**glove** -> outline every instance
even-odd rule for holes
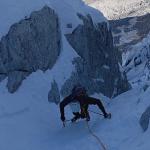
[[[104,118],[107,118],[108,116],[108,114],[106,112],[104,115]]]
[[[86,121],[90,121],[90,116],[87,116],[86,119]]]
[[[61,116],[62,123],[63,122],[65,121],[65,117],[63,116]]]
[[[105,115],[104,113],[104,118],[112,119],[111,118],[111,113],[106,113]]]

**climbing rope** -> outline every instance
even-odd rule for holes
[[[86,121],[86,124],[90,134],[96,139],[102,148],[103,150],[107,150],[105,146],[98,136],[94,134],[92,130],[91,130],[89,126],[88,121]],[[85,108],[83,108],[83,112],[85,116],[86,118],[87,116],[87,110],[86,112]],[[90,112],[92,112],[100,115],[104,115],[93,111]],[[88,111],[89,111],[89,110],[88,109]]]
[[[103,114],[90,110],[88,110],[88,111],[99,115],[104,116]]]
[[[86,121],[87,128],[89,132],[98,142],[102,148],[103,150],[107,150],[105,146],[98,136],[95,134],[93,132],[90,128],[89,123],[88,125],[88,121]],[[104,116],[103,114],[95,112],[91,110],[87,110],[96,114],[98,114]],[[68,119],[70,120],[65,120],[67,121],[63,122],[63,126],[65,127],[65,123],[71,121],[71,119]],[[83,114],[84,112],[85,116],[87,115],[85,109],[83,109]]]
[[[98,136],[94,134],[92,130],[91,130],[89,126],[88,121],[86,121],[86,124],[90,134],[95,138],[103,149],[103,150],[107,150],[105,146]]]
[[[98,136],[95,134],[93,132],[90,128],[87,120],[86,122],[87,128],[89,132],[98,142],[103,149],[103,150],[107,150],[105,146]],[[64,122],[63,123],[64,128],[66,126],[66,122],[72,121],[71,120],[70,118],[69,120],[67,120]]]

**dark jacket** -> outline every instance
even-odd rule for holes
[[[64,110],[65,106],[72,102],[76,102],[75,101],[79,102],[81,111],[81,113],[88,113],[88,106],[91,105],[97,105],[102,112],[103,112],[104,116],[108,115],[107,114],[101,101],[98,99],[91,97],[90,97],[87,95],[82,94],[78,96],[75,96],[72,94],[68,96],[60,103],[60,108],[61,118],[65,118]]]

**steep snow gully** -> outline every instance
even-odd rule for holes
[[[90,135],[86,125],[86,122],[83,120],[73,124],[69,122],[64,129],[60,120],[59,109],[55,104],[49,104],[46,100],[45,92],[47,85],[48,87],[47,79],[42,72],[37,72],[30,76],[27,80],[21,87],[17,93],[13,94],[8,93],[5,87],[6,82],[4,81],[1,86],[0,92],[1,98],[0,104],[1,108],[0,125],[0,150],[7,150],[11,149],[16,150],[24,150],[31,149],[42,150],[40,149],[49,150],[50,147],[54,150],[58,150],[61,149],[66,150],[89,149],[87,150],[99,149],[99,143]],[[115,98],[110,101],[105,97],[101,95],[94,95],[94,97],[101,97],[105,106],[108,111],[112,113],[112,119],[108,120],[98,115],[90,113],[91,115],[91,120],[89,123],[90,128],[101,140],[105,145],[107,149],[112,150],[127,150],[125,149],[134,150],[142,150],[142,148],[146,148],[143,150],[148,150],[149,146],[148,142],[149,132],[149,128],[144,134],[139,124],[139,119],[145,108],[149,103],[148,97],[150,89],[145,92],[140,89],[134,89],[123,94]],[[68,119],[72,117],[70,108],[66,108],[66,118]],[[89,109],[99,112],[94,106]],[[36,94],[40,92],[42,94]]]
[[[6,87],[7,83],[7,78],[0,83],[0,150],[76,150],[97,150],[101,148],[98,142],[90,134],[86,124],[85,120],[81,120],[75,123],[68,123],[64,129],[60,120],[59,106],[48,102],[47,97],[51,84],[55,78],[57,80],[59,89],[65,81],[65,78],[69,76],[75,67],[70,63],[77,54],[72,51],[68,52],[67,50],[62,53],[53,70],[48,70],[44,72],[38,70],[27,77],[17,92],[13,93],[14,94],[9,93]],[[110,99],[101,94],[94,94],[93,96],[101,99],[107,111],[112,113],[112,117],[110,120],[96,114],[90,113],[91,117],[91,121],[89,122],[89,126],[93,133],[97,135],[104,144],[107,150],[150,150],[150,145],[149,141],[150,137],[150,127],[144,132],[139,123],[141,117],[143,113],[150,104],[149,98],[150,92],[149,83],[145,89],[145,86],[137,84],[134,88],[114,98]],[[64,27],[67,22],[67,18],[65,16],[67,6],[74,5],[70,9],[81,11],[86,14],[89,10],[92,16],[94,10],[87,7],[85,10],[83,3],[78,0],[63,0],[64,10],[60,9],[60,1],[58,0],[53,1],[49,0],[25,0],[21,1],[17,0],[0,0],[0,17],[2,22],[0,24],[0,38],[8,32],[10,25],[18,21],[25,16],[28,16],[32,10],[38,10],[45,5],[50,5],[59,10],[59,14],[65,20],[60,20],[65,23],[60,25],[64,34],[72,32]],[[106,13],[111,18],[122,15],[120,8],[118,10],[114,16],[110,15],[113,9],[109,9],[102,5],[104,10],[107,10]],[[65,110],[66,114],[66,118],[69,119],[72,117],[72,112],[68,106]],[[75,21],[72,17],[70,18],[74,27],[81,23],[79,19],[75,17]],[[69,45],[65,37],[63,36],[64,49],[73,49]],[[133,0],[132,3],[128,3],[127,7],[125,7],[125,12],[124,16],[128,13],[127,8],[131,5],[133,9],[134,3],[137,5],[137,1]],[[95,21],[99,20],[106,21],[106,20],[96,12],[96,16],[93,16]],[[147,2],[139,9],[138,14],[143,13],[145,9],[141,9],[150,1],[143,0],[143,2]],[[63,59],[68,64],[66,68],[62,70],[60,69],[63,63]],[[93,106],[88,109],[99,112],[98,107]],[[129,81],[131,76],[138,72],[136,68],[128,77]],[[118,5],[118,0],[113,0],[113,6],[119,7]],[[150,7],[145,7],[147,12]],[[124,4],[130,0],[124,0]],[[99,7],[94,2],[94,6]],[[137,12],[137,8],[132,10]],[[69,55],[70,60],[66,59]],[[3,15],[7,12],[7,16]],[[73,12],[71,16],[74,16]]]

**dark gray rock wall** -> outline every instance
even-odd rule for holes
[[[60,95],[58,86],[55,80],[51,83],[51,89],[48,94],[48,101],[51,102],[56,103],[54,104],[59,104],[60,100]]]
[[[60,53],[61,34],[60,33],[59,22],[57,14],[53,10],[46,6],[44,8],[39,11],[33,12],[29,18],[22,20],[18,23],[12,25],[7,35],[2,38],[0,42],[0,74],[5,74],[3,75],[8,76],[8,84],[7,84],[9,92],[15,92],[20,85],[25,76],[39,69],[43,70],[44,71],[48,69],[51,69],[55,63]],[[14,74],[15,71],[15,76]]]
[[[15,71],[8,73],[8,80],[7,87],[9,92],[14,93],[22,83],[22,82],[26,77],[27,75],[28,77],[29,73],[25,73],[20,71]]]
[[[74,63],[76,67],[76,71],[72,74],[71,78],[67,80],[62,89],[62,95],[66,95],[68,94],[75,83],[79,83],[87,87],[89,93],[92,94],[95,92],[101,92],[105,95],[110,97],[116,95],[120,94],[121,92],[126,91],[129,87],[128,83],[125,76],[124,75],[124,79],[121,75],[118,64],[121,57],[120,53],[113,47],[113,40],[111,32],[108,28],[108,27],[106,22],[95,24],[94,24],[90,15],[84,16],[80,14],[78,14],[79,18],[83,20],[83,25],[79,25],[71,34],[66,35],[66,37],[71,46],[73,47],[80,57],[74,60]]]
[[[140,124],[144,132],[148,129],[149,125],[150,115],[150,105],[143,113],[140,119]]]

